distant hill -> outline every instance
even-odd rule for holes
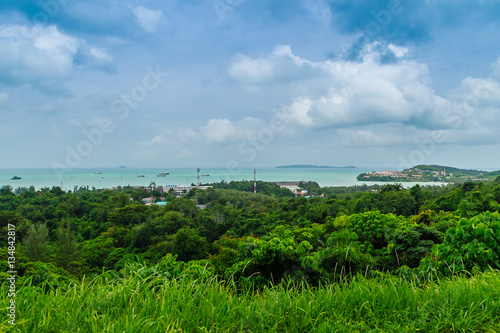
[[[432,165],[418,165],[412,168],[413,170],[430,171],[434,171],[450,173],[458,173],[456,174],[475,176],[487,173],[484,171],[479,170],[461,169],[457,168],[448,166]]]
[[[275,168],[324,168],[322,169],[327,168],[335,169],[342,168],[357,168],[354,166],[336,167],[334,166],[326,166],[308,165],[287,165],[283,166],[278,166]]]
[[[495,171],[489,172],[478,170],[461,169],[447,166],[433,165],[417,165],[415,167],[401,171],[387,171],[364,173],[357,176],[357,180],[362,181],[385,181],[410,182],[414,181],[431,182],[455,182],[476,181],[492,179],[500,175],[500,171]]]

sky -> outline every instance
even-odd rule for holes
[[[88,167],[222,167],[231,168],[305,164],[342,166],[407,168],[419,164],[435,164],[478,169],[500,169],[500,1],[494,0],[165,0],[122,1],[102,0],[3,0],[0,6],[0,168],[53,168],[59,170]]]

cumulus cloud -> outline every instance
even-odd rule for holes
[[[269,111],[269,118],[277,119],[287,126],[280,126],[279,137],[296,138],[309,133],[321,133],[321,137],[327,140],[332,147],[390,147],[414,145],[434,137],[445,138],[440,143],[475,145],[483,145],[498,142],[500,134],[500,84],[492,78],[466,78],[445,96],[440,96],[433,90],[429,70],[426,65],[407,58],[408,49],[392,44],[374,43],[364,47],[362,61],[333,60],[313,61],[295,55],[288,45],[277,45],[270,54],[257,58],[239,54],[228,67],[228,75],[245,86],[283,91],[289,102]],[[257,142],[262,131],[271,127],[267,118],[246,117],[241,119],[213,118],[199,128],[171,132],[165,131],[152,139],[147,145],[162,145],[191,147],[194,152],[196,144],[238,148],[241,143],[250,140]],[[386,63],[382,60],[386,52],[392,52],[398,61]],[[273,131],[273,137],[279,132]],[[297,85],[301,89],[293,89]]]
[[[289,46],[279,45],[268,55],[254,59],[241,54],[235,58],[228,71],[229,75],[244,84],[251,84],[257,87],[273,85],[289,91],[291,102],[282,106],[276,113],[278,118],[288,122],[298,130],[313,131],[330,128],[340,141],[348,145],[389,145],[397,141],[402,142],[406,134],[415,138],[424,137],[432,131],[439,130],[447,131],[450,142],[459,142],[460,135],[474,142],[489,142],[495,133],[483,129],[496,127],[500,122],[500,86],[494,79],[465,78],[457,88],[444,97],[434,92],[428,66],[408,58],[408,49],[397,45],[376,42],[363,47],[361,61],[349,61],[341,59],[315,62],[295,56]],[[242,131],[239,124],[224,120],[211,123],[206,127],[211,129],[213,141],[223,141]],[[302,87],[300,94],[290,88],[294,80],[300,82]],[[388,52],[393,54],[396,61],[384,63],[384,58]],[[403,129],[400,135],[386,135],[394,132],[395,125]],[[328,78],[320,82],[310,79],[315,77]],[[385,126],[373,132],[373,125]],[[284,81],[285,75],[292,79]]]
[[[401,58],[407,55],[408,53],[408,48],[398,46],[393,44],[389,44],[388,47],[391,52],[398,58]]]
[[[10,85],[31,84],[39,88],[56,83],[71,76],[75,69],[75,63],[93,67],[110,67],[112,59],[105,50],[88,46],[85,41],[60,32],[55,26],[35,26],[31,28],[19,25],[0,25],[0,48],[7,51],[0,54],[0,82]]]
[[[450,92],[450,99],[464,106],[465,109],[471,110],[475,108],[486,107],[490,106],[493,107],[500,107],[500,83],[492,79],[485,79],[468,77],[463,79],[460,86]]]
[[[165,21],[165,18],[161,10],[152,10],[147,8],[143,6],[139,6],[132,9],[139,25],[147,32],[151,33],[155,32],[157,28],[161,23]]]
[[[227,119],[209,119],[206,124],[196,129],[188,128],[166,128],[149,140],[142,142],[143,153],[148,156],[160,156],[167,153],[177,156],[181,156],[190,155],[198,153],[205,153],[205,147],[216,146],[221,150],[234,148],[233,154],[237,152],[236,147],[249,142],[257,142],[258,145],[271,141],[283,131],[284,124],[276,121],[269,123],[261,119],[249,117],[234,121]]]
[[[259,82],[272,77],[272,71],[273,65],[271,61],[267,59],[259,59],[255,60],[250,58],[243,55],[238,55],[235,60],[231,65],[229,69],[229,74],[236,79],[240,81],[250,83],[250,84]]]
[[[283,82],[298,80],[303,80],[308,77],[314,77],[321,75],[321,71],[315,63],[297,56],[293,54],[289,45],[277,45],[274,49],[272,53],[264,57],[255,59],[241,54],[237,55],[229,67],[228,72],[229,76],[244,84],[252,85],[279,80]]]
[[[18,81],[22,83],[44,79],[60,79],[68,76],[72,70],[73,64],[73,57],[78,53],[78,42],[76,39],[59,32],[56,27],[46,27],[36,26],[32,28],[16,25],[10,25],[8,26],[0,26],[0,41],[3,50],[9,50],[9,52],[3,52],[0,56],[0,71],[3,75],[2,76],[14,81]]]
[[[98,69],[102,70],[109,73],[115,73],[116,69],[113,63],[113,58],[105,49],[96,47],[89,46],[85,43],[83,43],[81,48],[80,53],[82,64]]]
[[[411,122],[414,118],[423,116],[434,108],[436,103],[435,96],[431,88],[426,85],[430,80],[426,66],[410,61],[402,61],[395,64],[381,64],[377,53],[367,50],[362,62],[334,61],[326,61],[315,66],[321,68],[330,78],[329,94],[314,99],[307,96],[298,96],[293,103],[281,109],[279,116],[299,125],[313,128],[318,127],[335,127],[382,123],[402,122],[406,123]]]
[[[227,119],[210,119],[207,124],[201,128],[201,134],[205,137],[208,142],[221,142],[242,140],[251,138],[256,136],[260,129],[266,126],[265,122],[263,120],[251,117],[247,117],[234,123]]]
[[[227,119],[211,119],[201,130],[209,142],[210,141],[221,142],[226,140],[229,138],[233,138],[239,134],[237,127],[231,121]]]

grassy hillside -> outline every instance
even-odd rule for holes
[[[129,266],[121,275],[104,274],[92,280],[85,280],[55,288],[47,284],[36,288],[29,285],[20,288],[17,297],[19,303],[18,322],[16,326],[9,325],[4,315],[0,322],[0,331],[5,332],[132,332],[136,333],[185,332],[377,332],[500,332],[500,275],[496,273],[486,273],[471,277],[458,277],[420,284],[417,280],[384,275],[368,279],[360,276],[334,284],[314,287],[303,284],[296,285],[284,282],[276,286],[269,286],[256,294],[252,289],[238,290],[232,280],[221,280],[205,272],[173,279],[168,278],[168,272],[142,266]],[[1,286],[1,307],[6,308],[6,288]]]

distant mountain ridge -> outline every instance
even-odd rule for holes
[[[323,168],[323,169],[327,168],[336,169],[345,168],[349,168],[351,169],[356,168],[355,166],[335,167],[337,166],[326,166],[308,165],[287,165],[283,166],[278,166],[275,168]]]

